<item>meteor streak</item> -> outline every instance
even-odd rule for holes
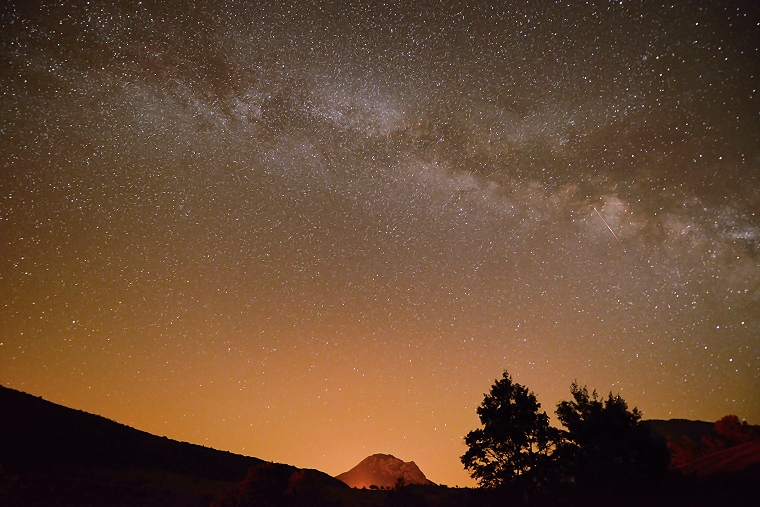
[[[619,243],[623,243],[621,241],[607,222],[594,206],[593,208],[594,210],[615,238]]]

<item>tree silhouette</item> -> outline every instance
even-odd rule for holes
[[[683,435],[667,443],[671,454],[671,467],[678,468],[704,456],[744,443],[760,439],[760,426],[749,425],[746,421],[742,421],[735,415],[727,415],[715,422],[711,432],[702,436],[695,441],[685,435]]]
[[[239,506],[262,507],[277,507],[285,505],[287,497],[289,480],[292,471],[285,467],[279,467],[271,463],[263,463],[250,468],[247,476],[241,483],[234,486],[227,491],[219,495],[217,499],[211,506],[216,507],[235,507]]]
[[[546,480],[545,472],[550,468],[550,454],[555,442],[557,431],[549,425],[549,419],[546,413],[539,411],[541,406],[537,401],[536,396],[525,387],[513,381],[508,372],[504,371],[502,378],[497,380],[477,410],[483,428],[471,431],[464,437],[469,450],[460,458],[464,466],[478,482],[481,487],[495,487],[511,483],[538,484]]]
[[[331,490],[330,486],[321,482],[317,476],[290,466],[264,462],[250,468],[248,474],[244,480],[218,495],[217,499],[210,505],[214,507],[322,507],[334,505],[339,502],[335,498],[335,491]]]
[[[731,447],[760,438],[760,432],[757,427],[749,425],[746,421],[740,421],[736,415],[728,415],[715,422],[714,427],[714,435],[703,436],[701,440],[705,448],[704,454],[710,454]]]
[[[604,402],[598,398],[596,391],[589,395],[587,388],[574,383],[571,386],[572,401],[564,401],[558,404],[556,413],[561,423],[567,428],[555,454],[555,458],[567,481],[578,483],[598,483],[604,481],[611,483],[623,480],[629,483],[664,476],[667,471],[669,456],[665,441],[653,434],[648,426],[641,423],[641,412],[636,408],[629,410],[627,404],[619,395],[613,396],[611,392]]]
[[[597,485],[604,484],[601,489],[620,494],[620,486],[627,485],[638,488],[643,485],[652,485],[668,474],[669,454],[665,440],[654,434],[648,425],[641,423],[642,413],[636,408],[629,410],[623,397],[610,395],[605,399],[600,399],[595,391],[591,393],[574,382],[571,386],[572,400],[558,403],[556,413],[565,430],[552,428],[535,395],[524,386],[514,382],[506,370],[492,387],[477,410],[482,427],[468,433],[464,439],[469,449],[461,458],[462,463],[481,487],[492,488],[514,483],[526,490],[539,488],[545,491],[564,491],[567,485],[579,486],[586,491],[600,490]],[[746,438],[742,427],[732,420],[725,420],[726,433]]]

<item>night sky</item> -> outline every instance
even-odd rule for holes
[[[416,462],[430,480],[451,485],[473,485],[460,462],[465,434],[479,425],[475,409],[504,368],[533,391],[551,415],[575,379],[602,393],[619,393],[647,417],[714,420],[730,413],[760,424],[760,5],[751,1],[595,2],[344,2],[92,2],[2,2],[0,22],[0,383],[160,435],[337,475],[378,451]]]

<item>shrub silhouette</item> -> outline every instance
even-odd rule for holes
[[[212,503],[212,507],[236,507],[240,506],[261,507],[278,507],[286,505],[286,499],[291,474],[290,470],[276,466],[271,463],[263,463],[250,468],[247,476],[243,481],[218,497],[216,501]]]
[[[210,506],[214,507],[317,507],[333,505],[337,503],[333,498],[334,492],[318,475],[286,465],[264,462],[249,469],[247,477],[240,483],[232,487],[220,495]]]

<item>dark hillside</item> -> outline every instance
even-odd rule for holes
[[[527,498],[519,488],[509,487],[502,490],[450,489],[438,486],[407,486],[398,490],[375,491],[350,488],[343,483],[319,471],[299,469],[152,435],[92,414],[67,408],[12,389],[0,387],[0,506],[103,506],[181,507],[258,505],[262,499],[270,499],[272,505],[310,506],[387,506],[391,505],[461,507],[527,504],[536,506],[553,505],[608,505],[612,500],[619,506],[634,505],[750,505],[760,492],[757,480],[757,443],[736,447],[694,463],[686,475],[673,475],[649,491],[627,488],[601,495],[597,488],[549,491]],[[648,421],[654,431],[666,437],[677,438],[684,434],[695,440],[710,433],[713,424],[697,421],[672,420],[668,421]]]
[[[250,467],[262,462],[262,460],[157,436],[117,423],[106,418],[58,405],[22,392],[0,386],[0,464],[15,465],[28,469],[61,465],[75,465],[114,468],[144,468],[209,479],[237,482],[243,479]]]
[[[38,506],[57,505],[122,506],[207,506],[219,494],[243,480],[253,467],[267,465],[285,477],[296,475],[304,482],[324,488],[339,489],[348,488],[341,482],[317,470],[301,470],[285,464],[270,464],[262,460],[157,436],[120,424],[105,418],[55,404],[22,392],[0,386],[0,505]]]
[[[679,419],[661,420],[654,419],[643,421],[656,433],[662,436],[668,441],[678,440],[684,435],[694,442],[699,442],[703,436],[714,435],[714,422],[710,422]]]
[[[698,476],[705,476],[739,474],[760,483],[760,441],[751,441],[703,456],[679,468],[683,474],[694,474]]]

